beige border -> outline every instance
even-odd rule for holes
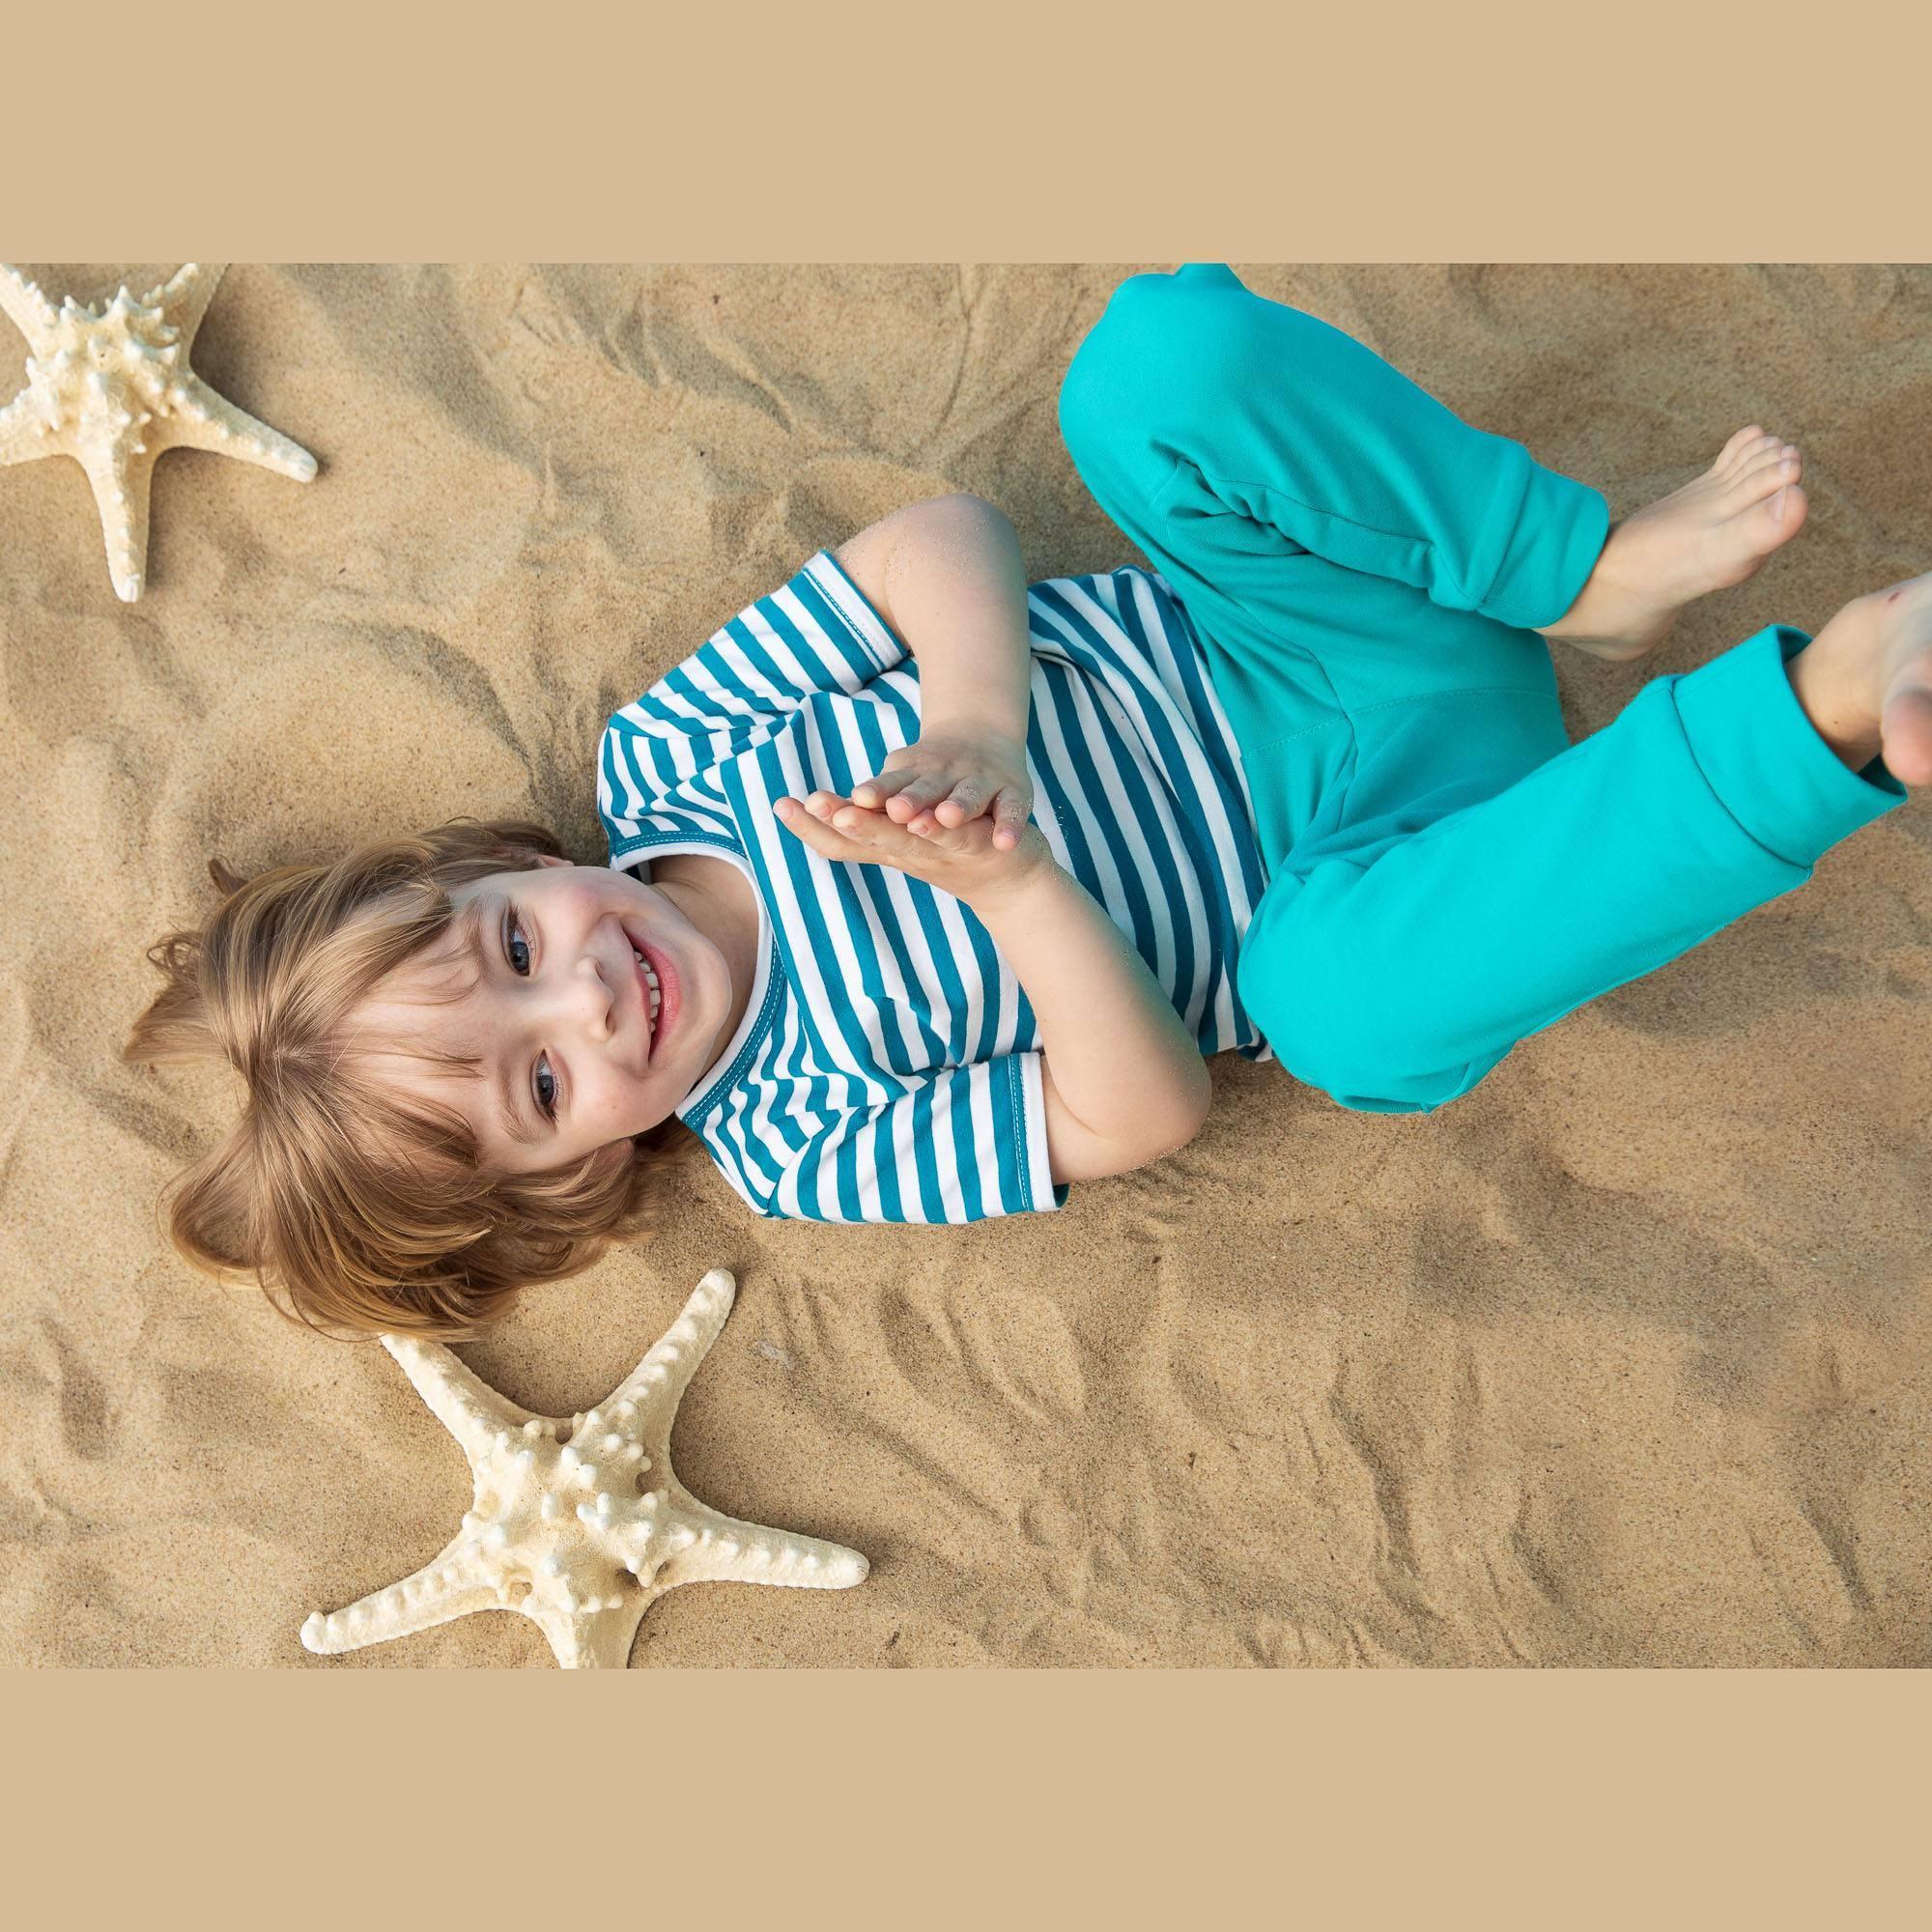
[[[9,1680],[9,1916],[44,1901],[65,1924],[147,1924],[175,1903],[203,1926],[407,1925],[418,1898],[434,1923],[542,1921],[760,1923],[1107,1927],[1212,1921],[1312,1926],[1666,1927],[1909,1924],[1922,1918],[1922,1880],[1902,1870],[1921,1829],[1922,1755],[1932,1679],[1894,1672],[656,1672],[614,1678],[555,1673],[20,1672]]]
[[[888,4],[685,9],[552,4],[503,16],[344,0],[327,10],[205,9],[191,21],[104,0],[84,16],[40,7],[0,38],[10,74],[3,233],[10,260],[133,260],[191,249],[234,259],[1366,261],[1921,261],[1932,257],[1924,199],[1924,82],[1932,58],[1932,11],[1862,0],[1808,9],[1631,0],[1612,10],[1562,10],[1540,0],[1331,9],[1060,8],[997,0],[953,13]]]

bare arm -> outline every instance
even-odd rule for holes
[[[903,506],[838,546],[833,554],[907,645],[920,668],[923,737],[957,726],[981,727],[1024,744],[1030,709],[1031,647],[1023,554],[1011,522],[995,505],[972,494],[960,493]]]
[[[1211,1079],[1199,1048],[1139,953],[1086,888],[1053,862],[1049,851],[1040,863],[967,898],[1024,987],[1038,1023],[1044,1069],[1050,1164],[1055,1181],[1093,1178],[1128,1170],[1170,1153],[1193,1138],[1207,1119],[1211,1099]]]
[[[906,644],[921,668],[922,725],[919,746],[889,760],[887,782],[854,784],[854,803],[814,792],[806,807],[815,824],[785,821],[830,856],[890,863],[955,894],[978,914],[1024,987],[1040,1030],[1051,1171],[1056,1182],[1094,1178],[1140,1166],[1185,1144],[1208,1116],[1212,1085],[1199,1049],[1139,954],[1091,894],[1056,864],[1040,832],[1025,822],[1032,796],[1024,762],[1032,681],[1024,558],[1010,520],[985,499],[963,494],[904,506],[839,546],[836,557]],[[992,821],[979,817],[996,792],[1001,802]]]

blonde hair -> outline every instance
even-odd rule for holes
[[[245,1110],[218,1148],[179,1178],[166,1232],[185,1261],[224,1281],[239,1273],[260,1286],[280,1312],[319,1332],[366,1336],[385,1331],[459,1341],[505,1314],[518,1288],[569,1277],[594,1264],[610,1241],[645,1236],[661,1171],[697,1144],[675,1118],[551,1172],[494,1176],[482,1172],[474,1132],[456,1109],[402,1094],[351,1050],[350,1015],[389,972],[442,943],[459,918],[448,890],[497,872],[536,868],[539,854],[565,857],[556,838],[536,823],[464,818],[419,837],[370,843],[331,865],[284,866],[244,881],[214,860],[209,869],[225,900],[200,929],[172,931],[146,952],[168,981],[132,1027],[122,1060],[147,1065],[225,1059],[246,1083]],[[417,1045],[398,1049],[446,1067],[478,1068],[481,1059]]]

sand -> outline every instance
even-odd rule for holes
[[[1525,1043],[1471,1094],[1426,1119],[1350,1114],[1279,1070],[1218,1058],[1211,1122],[1183,1152],[1141,1173],[1077,1186],[1065,1210],[956,1231],[757,1222],[700,1160],[652,1240],[541,1291],[464,1355],[515,1401],[565,1414],[611,1387],[713,1264],[738,1273],[739,1305],[680,1411],[678,1471],[717,1506],[860,1548],[874,1573],[840,1596],[717,1586],[675,1593],[645,1623],[639,1659],[659,1665],[1904,1665],[1932,1663],[1932,1300],[1927,1292],[1932,1077],[1932,821],[1918,799],[1830,853],[1810,884]],[[910,498],[968,488],[1011,515],[1035,579],[1144,561],[1086,495],[1057,437],[1054,396],[1070,354],[1130,265],[231,269],[195,347],[204,378],[319,455],[312,485],[185,451],[157,467],[147,595],[117,606],[82,472],[58,462],[0,469],[0,611],[8,802],[0,1335],[0,1661],[14,1664],[552,1665],[524,1619],[482,1616],[338,1661],[306,1658],[299,1623],[419,1564],[469,1500],[464,1460],[380,1349],[322,1342],[192,1271],[159,1236],[155,1197],[234,1113],[232,1074],[123,1067],[116,1049],[156,982],[142,947],[212,908],[211,854],[246,873],[469,811],[545,818],[582,863],[604,862],[590,766],[603,720],[804,559]],[[1845,597],[1932,566],[1932,269],[1279,267],[1235,264],[1250,286],[1352,331],[1464,414],[1605,491],[1617,515],[1684,481],[1752,419],[1803,443],[1812,526],[1753,582],[1698,605],[1652,661],[1625,668],[1557,650],[1573,737],[1605,724],[1650,676],[1690,668],[1774,618],[1817,629]],[[54,295],[147,286],[166,264],[21,266]],[[16,387],[25,347],[0,330],[0,401]]]

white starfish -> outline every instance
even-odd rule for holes
[[[563,1667],[624,1667],[642,1614],[668,1589],[715,1579],[839,1589],[861,1582],[870,1568],[865,1556],[835,1544],[730,1519],[696,1500],[675,1479],[668,1454],[678,1399],[727,1318],[736,1291],[731,1273],[716,1267],[703,1276],[677,1321],[609,1399],[569,1420],[535,1415],[503,1400],[440,1346],[391,1336],[382,1338],[423,1398],[461,1444],[473,1468],[475,1501],[444,1551],[413,1575],[333,1614],[311,1613],[299,1634],[308,1650],[330,1655],[411,1634],[480,1609],[514,1608],[539,1624]]]
[[[101,519],[114,588],[125,603],[140,597],[145,574],[152,463],[175,445],[216,451],[307,481],[317,473],[314,456],[209,388],[188,367],[189,351],[224,269],[190,263],[136,301],[125,287],[102,308],[79,306],[68,296],[59,308],[14,269],[0,263],[0,306],[29,340],[28,385],[0,413],[0,467],[62,453],[75,458],[87,472]]]

